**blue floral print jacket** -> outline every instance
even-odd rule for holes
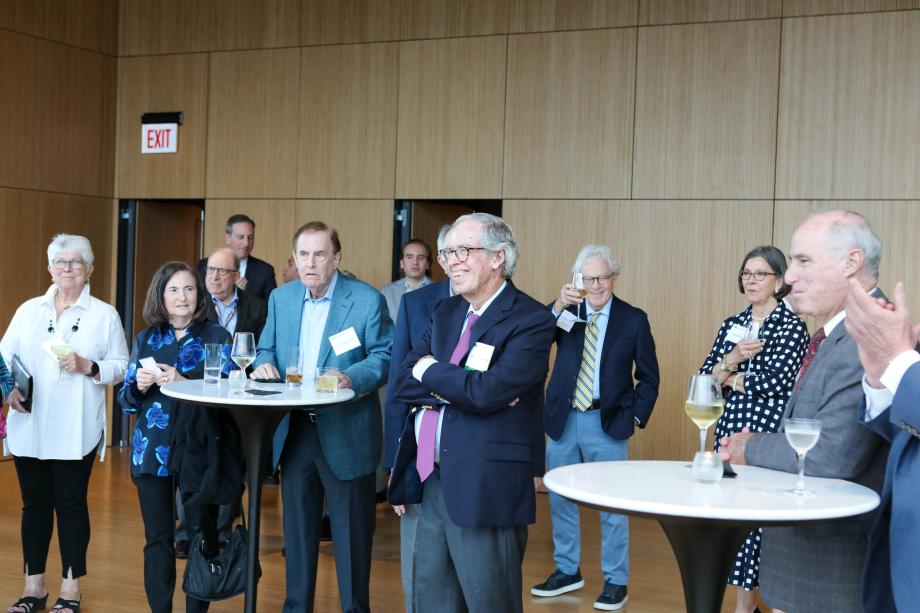
[[[137,387],[137,371],[140,367],[139,360],[150,356],[159,364],[171,364],[186,379],[199,379],[203,377],[204,361],[204,345],[211,343],[220,343],[224,354],[223,371],[224,376],[235,366],[230,358],[230,337],[227,331],[215,323],[206,321],[191,325],[186,334],[181,340],[177,339],[171,327],[148,328],[140,332],[135,338],[123,385],[117,396],[125,414],[136,414],[135,426],[132,437],[131,474],[135,477],[143,475],[165,477],[171,476],[170,457],[183,410],[195,410],[163,394],[156,384],[143,393]]]

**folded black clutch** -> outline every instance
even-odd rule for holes
[[[11,375],[17,388],[24,397],[24,399],[21,403],[23,408],[27,411],[31,412],[32,405],[33,387],[34,384],[32,375],[26,368],[17,355],[13,355],[11,366]]]

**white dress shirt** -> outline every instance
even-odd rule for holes
[[[870,421],[889,408],[893,401],[894,396],[906,371],[914,364],[920,360],[920,354],[914,350],[909,350],[901,353],[891,361],[880,378],[884,387],[879,389],[869,386],[865,376],[863,376],[863,388],[866,399],[866,411],[865,420]]]
[[[10,364],[15,353],[33,376],[34,386],[31,413],[10,412],[8,416],[8,437],[5,441],[4,451],[19,456],[43,459],[79,460],[99,444],[99,456],[104,459],[106,425],[105,386],[123,381],[129,355],[123,328],[119,316],[112,306],[90,296],[90,285],[86,284],[78,301],[57,319],[54,301],[58,288],[53,284],[45,295],[28,300],[18,308],[0,343],[0,350],[6,362]],[[56,358],[43,348],[42,343],[55,336],[70,346],[77,355],[97,363],[99,367],[99,380],[83,374],[71,373],[61,369]]]

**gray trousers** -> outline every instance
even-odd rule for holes
[[[413,600],[412,581],[414,556],[418,518],[417,505],[409,504],[405,506],[405,513],[400,518],[400,546],[401,576],[404,594],[404,600],[406,608],[406,613],[414,613]]]
[[[522,613],[522,563],[527,540],[527,525],[502,528],[464,528],[453,523],[447,515],[439,472],[435,470],[424,483],[423,500],[416,508],[418,520],[413,554],[410,561],[412,610],[420,613],[434,611],[441,613]]]

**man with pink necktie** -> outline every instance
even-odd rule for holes
[[[418,523],[413,557],[412,602],[406,604],[409,611],[522,612],[522,564],[527,537],[527,524],[535,522],[534,476],[542,476],[544,467],[542,422],[543,389],[556,322],[545,307],[516,288],[510,280],[516,268],[518,252],[513,232],[499,217],[476,212],[456,219],[447,233],[441,255],[456,295],[439,303],[422,341],[405,359],[396,380],[396,399],[412,406],[397,450],[389,491],[391,504],[418,503]]]

